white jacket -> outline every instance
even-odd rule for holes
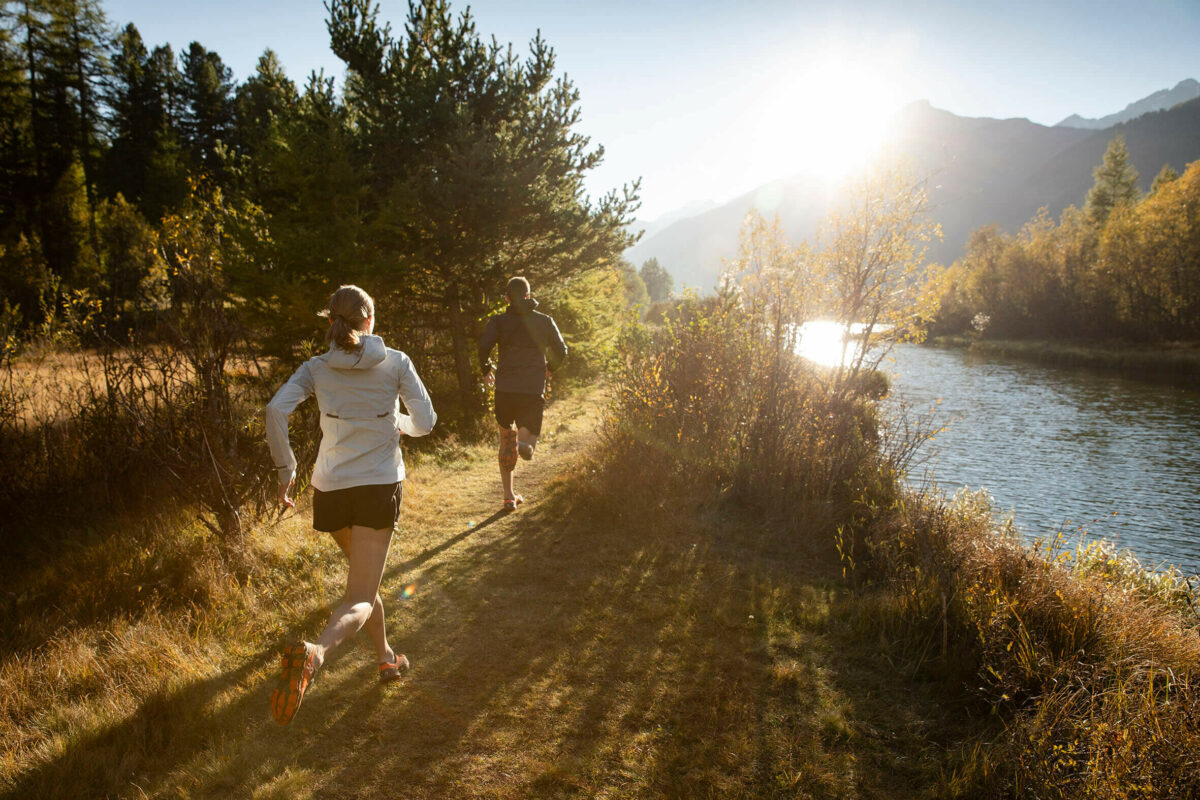
[[[327,353],[307,360],[277,392],[266,408],[266,436],[279,475],[280,485],[285,487],[295,478],[297,462],[288,437],[287,422],[289,414],[301,403],[315,393],[318,402],[322,435],[311,484],[322,492],[367,485],[389,484],[404,480],[405,470],[399,443],[401,434],[415,437],[427,435],[437,420],[429,395],[406,354],[386,347],[380,336],[363,335],[361,349],[351,352],[332,346]],[[400,412],[398,398],[403,400],[407,415]]]

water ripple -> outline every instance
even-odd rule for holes
[[[1081,371],[1060,369],[1004,360],[987,360],[960,350],[903,346],[894,351],[893,397],[926,409],[941,399],[935,421],[950,427],[927,446],[925,467],[941,487],[949,491],[962,485],[989,490],[1001,512],[1012,511],[1016,524],[1030,537],[1083,526],[1092,535],[1113,540],[1149,564],[1174,563],[1189,572],[1200,572],[1200,391]]]

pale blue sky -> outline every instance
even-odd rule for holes
[[[804,170],[821,171],[859,143],[860,132],[881,129],[891,110],[918,98],[964,116],[1023,117],[1049,125],[1073,113],[1096,118],[1188,77],[1200,77],[1200,0],[955,2],[938,0],[923,3],[846,0],[842,2],[663,0],[480,0],[470,5],[480,31],[523,49],[539,28],[582,95],[582,131],[606,148],[606,162],[588,180],[593,196],[642,176],[643,218],[651,219],[694,200],[725,200],[773,178]],[[297,84],[314,68],[341,77],[342,65],[329,50],[321,0],[104,0],[103,6],[112,24],[135,23],[149,46],[169,42],[178,52],[194,40],[219,53],[239,81],[248,76],[265,47],[273,48]],[[380,16],[400,32],[407,10],[406,0],[382,0]]]

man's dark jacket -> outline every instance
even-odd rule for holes
[[[567,347],[553,319],[549,316],[535,310],[538,304],[536,300],[527,298],[513,301],[504,313],[492,316],[488,321],[478,347],[479,358],[485,375],[492,367],[489,358],[492,348],[499,345],[495,385],[497,391],[543,396],[546,371],[556,369],[567,355]]]

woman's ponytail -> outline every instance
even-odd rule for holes
[[[320,315],[329,318],[330,323],[326,336],[326,342],[344,350],[351,351],[360,347],[361,336],[366,332],[366,319],[374,314],[374,306],[372,298],[362,289],[353,285],[343,285],[331,295],[327,309],[323,310]]]

